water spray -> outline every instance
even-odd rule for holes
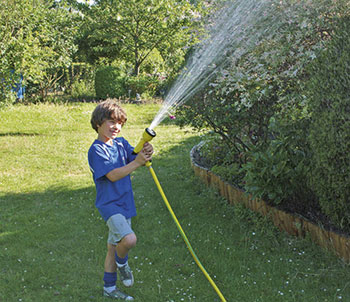
[[[196,95],[200,90],[207,86],[218,77],[223,77],[227,74],[226,67],[234,63],[239,61],[241,57],[259,45],[262,40],[270,40],[274,35],[280,31],[281,20],[283,20],[285,14],[277,15],[273,4],[278,1],[267,0],[235,0],[235,1],[222,1],[223,6],[220,10],[221,1],[217,1],[219,4],[219,9],[213,13],[212,18],[208,19],[205,29],[206,34],[202,37],[201,41],[196,45],[186,61],[185,65],[165,96],[164,102],[162,106],[152,122],[150,128],[153,129],[159,124],[168,116],[172,119],[176,116],[168,112],[176,112],[176,109]]]
[[[145,165],[149,168],[149,170],[160,193],[163,199],[165,204],[171,215],[184,241],[194,260],[205,276],[220,298],[222,302],[226,302],[226,300],[215,283],[205,269],[199,260],[192,247],[176,216],[164,192],[154,171],[152,167],[152,162],[148,161]],[[134,149],[133,153],[135,154],[139,153],[142,149],[144,144],[152,140],[156,135],[155,131],[150,128],[146,128],[139,142]]]

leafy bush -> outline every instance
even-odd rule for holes
[[[214,133],[208,133],[205,137],[205,143],[201,144],[201,145],[198,151],[201,158],[202,164],[210,168],[212,172],[221,177],[223,180],[228,182],[237,186],[241,186],[241,183],[243,175],[241,169],[238,158],[232,156],[232,152],[227,145],[223,142],[221,137]]]
[[[138,94],[144,98],[151,97],[153,97],[157,89],[158,83],[159,83],[157,78],[153,76],[146,74],[140,74],[137,76],[130,76],[126,77],[125,82],[125,89],[127,92],[129,97],[134,98],[136,97],[136,94]]]
[[[310,105],[313,109],[309,139],[313,154],[311,165],[310,182],[316,193],[323,210],[337,225],[350,230],[350,135],[350,20],[350,16],[339,19],[337,30],[334,35],[331,44],[325,52],[310,68],[312,74],[309,83]]]
[[[71,88],[71,97],[76,100],[86,100],[93,99],[95,95],[95,89],[93,83],[89,81],[85,80],[77,79],[72,83]]]
[[[95,88],[96,96],[101,99],[105,99],[109,97],[112,98],[119,98],[125,94],[124,81],[125,74],[118,68],[113,66],[102,66],[97,69],[95,77]]]
[[[252,46],[237,54],[235,50],[236,45],[232,45],[233,49],[229,50],[221,70],[217,70],[215,78],[188,103],[180,109],[178,122],[182,125],[188,124],[199,130],[208,128],[218,133],[232,150],[234,155],[242,153],[240,157],[241,164],[245,163],[250,150],[255,150],[269,144],[268,129],[269,122],[272,116],[279,118],[287,117],[291,115],[303,114],[307,105],[302,93],[302,89],[306,78],[305,68],[318,54],[329,35],[328,31],[334,15],[338,8],[329,0],[314,2],[304,0],[302,1],[274,1],[273,5],[269,5],[266,18],[251,28],[245,35],[255,35],[256,41]],[[279,28],[270,34],[265,28],[272,29]],[[262,32],[268,32],[265,36],[258,36]],[[242,40],[248,37],[244,36]]]
[[[222,178],[223,179],[228,182],[235,185],[235,186],[239,187],[241,186],[242,174],[240,167],[238,163],[227,163],[229,164],[220,165],[216,165],[212,167],[211,171]]]
[[[200,145],[199,151],[200,155],[205,158],[207,166],[212,167],[216,165],[223,165],[229,163],[231,156],[231,151],[226,144],[223,143],[223,139],[218,135],[213,132],[209,132],[203,137],[206,142]]]
[[[293,123],[290,122],[287,126],[276,123],[275,119],[272,119],[269,129],[272,137],[267,148],[260,150],[252,150],[250,159],[247,164],[243,165],[243,169],[245,173],[244,181],[245,189],[255,197],[264,199],[276,205],[285,202],[297,204],[301,203],[304,208],[305,203],[314,199],[310,189],[306,186],[307,173],[307,169],[310,158],[309,149],[306,145],[306,137],[305,132],[307,129],[307,124],[304,120],[300,120]]]
[[[217,133],[230,150],[231,160],[219,161],[217,165],[226,167],[233,163],[238,164],[246,174],[243,180],[246,189],[258,197],[267,199],[276,204],[283,204],[288,201],[300,206],[309,205],[316,200],[306,177],[310,168],[310,146],[305,139],[308,132],[308,119],[314,105],[308,103],[306,84],[310,77],[307,66],[313,62],[325,48],[332,37],[335,21],[339,15],[349,14],[348,0],[333,1],[329,0],[312,1],[304,0],[301,1],[274,1],[264,20],[251,30],[256,31],[278,27],[274,34],[263,36],[256,41],[255,45],[238,55],[231,49],[231,55],[211,82],[184,106],[177,115],[177,121],[182,125],[188,124],[198,130],[209,129]],[[278,128],[271,125],[272,117],[278,122]],[[320,81],[315,81],[315,90],[320,85]],[[324,80],[321,85],[326,85],[327,75]],[[217,150],[221,145],[213,146]],[[336,59],[332,58],[331,66]]]
[[[9,90],[5,92],[1,92],[0,90],[0,108],[6,107],[15,103],[17,99],[17,97],[16,93],[10,90]]]

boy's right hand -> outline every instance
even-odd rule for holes
[[[142,166],[146,164],[146,162],[151,161],[152,157],[152,153],[145,151],[147,150],[142,149],[137,155],[135,159],[135,161],[139,163]]]

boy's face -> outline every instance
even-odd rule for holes
[[[108,119],[103,122],[102,125],[98,126],[98,139],[104,142],[106,142],[113,139],[117,137],[117,136],[120,132],[122,127],[122,122],[116,121],[117,120]]]

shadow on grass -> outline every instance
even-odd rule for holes
[[[71,296],[76,296],[79,301],[86,300],[95,293],[96,281],[102,279],[99,275],[106,241],[104,230],[105,226],[94,206],[95,190],[92,186],[82,188],[72,189],[64,187],[51,188],[42,192],[14,193],[0,195],[0,276],[0,301],[68,301]],[[82,293],[78,288],[86,288],[86,283],[89,289]]]
[[[43,240],[47,240],[46,243],[50,242],[54,245],[55,240],[61,241],[62,236],[70,241],[72,240],[68,237],[74,238],[76,220],[77,221],[84,218],[94,212],[94,200],[95,190],[93,187],[89,187],[73,190],[63,187],[57,187],[41,192],[35,192],[6,194],[0,195],[0,245],[7,247],[15,246],[21,241],[25,250],[27,245],[31,247],[34,241],[39,247],[42,243],[45,247]]]
[[[16,132],[0,132],[0,137],[13,136],[13,137],[22,136],[38,136],[41,134],[37,133],[32,133]]]
[[[94,209],[94,197],[95,191],[93,187],[89,187],[73,190],[63,187],[57,187],[41,192],[15,193],[11,193],[0,195],[0,218],[1,222],[0,231],[0,244],[12,244],[11,238],[11,234],[17,234],[16,241],[23,239],[25,241],[30,241],[31,236],[39,236],[35,238],[41,241],[40,233],[47,235],[51,232],[59,234],[61,225],[65,229],[73,220],[82,218]]]

